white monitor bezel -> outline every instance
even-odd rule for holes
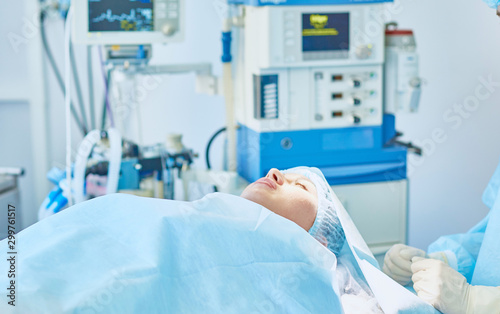
[[[73,27],[72,39],[75,44],[98,45],[128,45],[162,43],[182,42],[184,38],[185,22],[185,0],[179,0],[179,28],[172,35],[167,36],[159,30],[157,30],[150,32],[89,32],[88,13],[88,0],[75,0],[73,4],[74,15],[72,29]],[[153,1],[153,5],[155,5],[155,1]]]

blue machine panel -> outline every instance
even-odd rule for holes
[[[383,147],[383,127],[371,127],[319,130],[259,133],[242,125],[238,132],[238,173],[251,182],[263,176],[272,168],[284,169],[299,166],[312,166],[320,168],[324,173],[330,184],[335,185],[387,181],[406,179],[406,160],[407,152],[406,148],[394,145],[387,147]]]
[[[395,0],[228,0],[228,4],[241,4],[253,6],[278,5],[334,5],[357,4],[364,4],[379,3],[392,2]]]
[[[135,166],[140,161],[136,158],[132,158],[130,159],[126,159],[121,161],[120,176],[118,186],[118,190],[128,189],[132,190],[140,188],[140,173]]]

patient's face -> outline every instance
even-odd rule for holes
[[[279,215],[293,221],[307,231],[311,228],[316,217],[318,204],[317,191],[314,183],[302,175],[289,173],[285,174],[276,169],[271,169],[266,176],[249,185],[243,192],[241,196],[242,197],[259,204]]]

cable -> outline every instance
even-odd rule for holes
[[[101,129],[103,130],[105,129],[106,119],[107,118],[106,111],[106,100],[104,99],[103,101],[102,112]]]
[[[72,206],[73,202],[72,195],[71,174],[71,153],[72,149],[71,144],[71,117],[70,113],[71,103],[71,70],[70,66],[71,32],[71,23],[73,15],[73,8],[71,5],[65,23],[64,49],[65,55],[65,101],[66,137],[66,169],[67,191],[68,207]]]
[[[54,58],[47,41],[44,24],[45,14],[43,11],[40,16],[40,28],[42,43],[50,65],[53,70],[56,77],[56,80],[63,94],[65,93],[65,88],[62,76],[58,68]],[[71,101],[70,106],[71,113],[80,130],[84,136],[87,132],[87,130],[82,123],[74,106]]]
[[[88,45],[90,46],[87,46],[87,65],[88,69],[87,74],[88,78],[89,94],[89,105],[91,129],[95,129],[96,128],[95,117],[95,106],[94,99],[93,80],[92,59],[92,46]]]
[[[104,97],[102,110],[102,114],[101,129],[104,130],[105,128],[105,124],[107,116],[107,103],[108,97],[107,92]],[[111,83],[111,69],[109,69],[105,78],[105,90],[107,91]]]
[[[237,143],[236,126],[234,97],[234,84],[232,74],[233,72],[231,50],[232,33],[231,35],[232,25],[232,20],[230,11],[228,11],[228,15],[224,20],[222,32],[223,54],[221,59],[223,64],[223,93],[225,101],[226,112],[227,144],[226,152],[227,160],[226,166],[228,171],[233,172],[237,171],[237,148],[236,150]]]
[[[213,134],[208,143],[207,144],[206,150],[205,153],[205,157],[208,171],[209,170],[211,169],[210,158],[210,149],[212,144],[216,137],[222,133],[222,132],[226,131],[226,127],[223,127]]]
[[[107,113],[109,117],[111,123],[111,127],[114,128],[114,121],[109,101],[109,89],[111,78],[111,72],[108,72],[108,78],[106,77],[106,73],[101,49],[99,49],[99,56],[101,64],[101,70],[102,74],[105,84],[105,100]]]
[[[86,112],[82,94],[81,89],[80,81],[78,73],[77,68],[74,51],[74,47],[72,43],[70,41],[70,59],[72,70],[73,78],[75,85],[76,92],[82,118],[83,123],[86,129],[88,130],[88,125]]]

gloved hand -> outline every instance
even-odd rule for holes
[[[419,297],[430,304],[443,313],[456,314],[463,314],[467,313],[467,308],[469,301],[470,291],[470,287],[465,277],[440,260],[426,259],[419,257],[414,257],[412,261],[411,269],[413,273],[412,279],[414,283],[413,287]]]
[[[420,298],[429,303],[442,312],[448,314],[500,313],[500,287],[472,286],[468,284],[465,277],[441,261],[432,259],[424,259],[419,257],[415,257],[411,267],[413,274],[412,279],[414,283],[413,287]]]
[[[411,266],[411,261],[414,256],[424,257],[426,253],[422,250],[401,244],[396,244],[387,252],[384,259],[383,272],[400,284],[404,286],[410,283],[412,275]]]

